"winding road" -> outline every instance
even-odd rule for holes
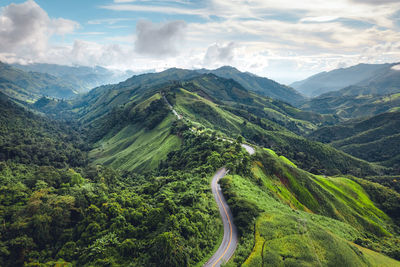
[[[236,227],[233,222],[233,216],[227,203],[222,193],[220,185],[219,186],[218,181],[226,175],[229,171],[224,167],[217,171],[213,177],[211,184],[212,193],[219,208],[220,213],[223,223],[224,229],[224,233],[222,242],[218,249],[214,254],[202,267],[219,267],[222,263],[226,263],[233,255],[236,249],[238,242],[238,235]],[[242,147],[251,155],[255,153],[255,149],[253,147],[246,144],[241,144]],[[179,120],[183,117],[175,111],[164,95],[163,96],[164,100],[175,115]]]
[[[224,230],[224,234],[222,242],[220,246],[216,252],[208,261],[203,267],[210,267],[219,266],[223,263],[227,262],[231,258],[235,251],[238,241],[238,237],[237,230],[233,222],[233,217],[229,207],[223,195],[218,181],[225,176],[227,172],[226,168],[220,168],[213,177],[211,184],[213,194],[219,208],[220,214],[223,222]]]

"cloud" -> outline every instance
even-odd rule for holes
[[[204,17],[209,17],[209,11],[204,9],[195,9],[176,7],[172,6],[150,5],[125,4],[112,4],[110,5],[106,5],[100,6],[100,8],[109,10],[118,11],[126,11],[143,12],[158,13],[167,14],[190,15],[194,15]]]
[[[203,60],[205,65],[226,64],[231,62],[234,58],[234,50],[236,46],[234,42],[230,42],[225,45],[215,44],[209,46]]]
[[[131,21],[135,19],[133,18],[108,18],[106,19],[98,19],[90,20],[89,19],[88,24],[95,25],[105,24],[112,25],[116,24],[120,22]]]
[[[34,58],[45,52],[48,46],[48,39],[53,35],[63,35],[72,32],[80,25],[76,22],[62,18],[54,19],[49,18],[46,12],[32,0],[28,0],[27,2],[20,4],[10,4],[2,9],[0,15],[0,53],[13,52]]]
[[[400,1],[396,0],[351,0],[351,2],[359,3],[364,4],[378,5],[382,5],[392,3],[397,3]]]
[[[179,53],[179,47],[182,43],[185,35],[186,23],[183,21],[173,21],[162,23],[156,24],[146,20],[139,20],[136,26],[136,32],[135,51],[140,54],[143,54],[153,56],[160,56],[173,55]]]

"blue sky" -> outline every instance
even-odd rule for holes
[[[243,71],[248,71],[288,84],[318,72],[364,63],[400,62],[400,0],[308,0],[303,1],[281,0],[208,0],[199,1],[137,0],[42,0],[14,1],[2,0],[0,4],[0,60],[11,63],[15,62],[26,63],[39,62],[72,65],[99,65],[115,69],[130,69],[134,71],[161,70],[171,67],[192,68],[215,68],[225,65],[231,65]]]

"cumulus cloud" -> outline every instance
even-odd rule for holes
[[[224,64],[232,62],[232,61],[234,57],[234,49],[236,48],[236,44],[234,42],[230,42],[225,45],[215,44],[214,44],[208,47],[207,51],[204,57],[204,64],[206,65],[210,65],[216,63],[222,63]]]
[[[150,21],[144,20],[139,20],[136,26],[136,33],[135,50],[137,53],[149,55],[154,56],[158,56],[173,55],[178,53],[180,46],[184,40],[186,25],[185,21],[173,21],[157,24]]]
[[[49,37],[54,34],[61,35],[73,32],[79,25],[77,22],[61,18],[55,19],[51,19],[43,9],[32,0],[28,0],[27,2],[20,4],[10,4],[2,9],[0,15],[0,53],[15,53],[37,59],[40,54],[46,52]]]

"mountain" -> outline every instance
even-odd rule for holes
[[[337,118],[330,116],[324,116],[299,110],[288,104],[250,92],[232,79],[224,79],[212,74],[203,74],[188,78],[193,73],[175,69],[158,75],[169,77],[178,76],[187,78],[180,81],[173,81],[158,85],[155,78],[149,80],[156,85],[147,87],[144,82],[141,86],[133,85],[131,81],[112,86],[95,89],[86,96],[90,101],[83,105],[81,100],[77,100],[77,106],[73,105],[69,108],[75,111],[75,116],[82,124],[95,144],[90,156],[94,162],[130,170],[144,170],[161,162],[172,149],[181,143],[171,134],[174,117],[166,112],[166,105],[162,100],[162,95],[166,96],[175,109],[180,114],[195,127],[204,127],[218,132],[223,136],[233,138],[238,135],[244,136],[247,140],[266,147],[271,147],[288,157],[304,168],[316,173],[346,173],[375,175],[386,171],[383,167],[359,160],[325,145],[308,140],[295,134],[307,134],[321,126],[337,123]],[[140,161],[146,158],[138,151],[151,151],[144,154],[157,156],[150,157],[144,162]],[[150,76],[157,77],[157,73]],[[138,166],[135,162],[141,162]]]
[[[385,112],[398,110],[400,106],[400,101],[399,97],[400,89],[400,71],[396,68],[394,64],[389,64],[381,69],[379,73],[354,85],[349,86],[337,91],[332,91],[311,99],[302,104],[301,108],[307,110],[324,114],[335,114],[344,118],[355,118],[363,116],[370,116]]]
[[[398,63],[391,64],[360,64],[347,68],[336,69],[328,72],[322,72],[312,76],[304,80],[293,83],[290,85],[301,93],[310,97],[315,97],[331,91],[336,91],[349,86],[366,86],[374,83],[375,81],[383,85],[386,76],[396,71],[391,68]],[[380,86],[375,88],[379,90]],[[380,93],[384,95],[384,92]]]
[[[387,112],[400,111],[400,93],[396,93],[385,96],[368,95],[352,96],[336,97],[322,96],[312,99],[301,106],[301,109],[306,111],[315,112],[322,114],[332,114],[346,119],[357,118],[368,116],[372,116]]]
[[[72,84],[76,91],[80,93],[89,91],[91,89],[102,85],[109,84],[113,84],[125,80],[133,75],[133,72],[129,71],[114,71],[98,66],[93,67],[79,66],[69,66],[53,64],[34,63],[25,65],[17,64],[13,64],[13,67],[28,72],[35,72],[46,73],[56,77],[68,84]]]
[[[258,76],[254,74],[247,72],[241,72],[233,67],[228,66],[224,66],[214,70],[201,69],[196,71],[203,73],[211,73],[223,78],[232,79],[239,83],[248,90],[256,92],[263,95],[295,105],[301,102],[305,99],[302,95],[292,88],[285,85],[280,84],[270,79]]]
[[[325,143],[328,143],[337,148],[356,157],[361,158],[370,162],[379,162],[382,164],[400,169],[400,112],[393,112],[391,113],[386,113],[364,119],[350,120],[340,124],[332,126],[323,127],[313,132],[309,136],[311,139]]]
[[[184,80],[199,75],[195,71],[174,68],[158,73],[150,73],[133,76],[125,81],[118,84],[106,85],[95,88],[86,94],[79,97],[74,101],[74,106],[77,111],[77,117],[81,120],[90,121],[105,114],[114,108],[127,103],[133,100],[131,99],[145,97],[154,94],[160,86],[171,81]]]
[[[325,265],[352,266],[396,266],[400,257],[399,234],[400,194],[381,184],[381,174],[391,174],[392,169],[354,157],[329,145],[307,139],[307,135],[321,127],[338,124],[339,118],[303,111],[284,102],[252,92],[233,79],[226,79],[210,73],[202,74],[189,70],[171,69],[160,73],[138,75],[118,84],[97,87],[86,94],[67,101],[43,97],[25,109],[4,94],[0,109],[0,221],[0,266],[46,265],[99,266],[202,266],[216,250],[224,230],[210,186],[210,178],[222,167],[229,169],[228,175],[220,181],[221,191],[227,200],[239,235],[238,246],[232,259],[227,263],[231,266]],[[27,109],[39,110],[46,115],[48,111],[56,120],[37,115]],[[251,155],[241,147],[243,143],[251,144],[256,153]],[[78,157],[71,150],[88,156],[89,160],[70,162]]]
[[[43,96],[47,96],[55,98],[71,98],[77,95],[75,88],[72,84],[49,74],[34,72],[26,72],[15,68],[9,65],[0,62],[0,91],[16,99],[33,102]]]

